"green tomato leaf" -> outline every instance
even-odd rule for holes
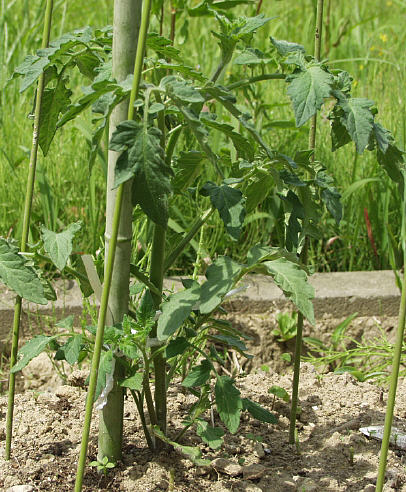
[[[342,212],[341,195],[333,185],[334,181],[323,169],[317,173],[316,177],[315,182],[318,186],[322,188],[321,195],[322,199],[326,206],[328,210],[339,225],[342,217]]]
[[[11,368],[10,372],[15,373],[22,370],[33,358],[37,357],[40,353],[44,351],[50,342],[56,339],[60,335],[48,336],[42,335],[38,335],[29,341],[19,350],[18,355],[17,363]]]
[[[202,162],[205,158],[205,154],[203,152],[195,150],[191,150],[189,151],[181,151],[179,156],[175,158],[175,161],[173,165],[175,177],[172,181],[172,185],[175,191],[182,192],[191,186],[195,180],[201,173],[202,165],[201,167]]]
[[[170,177],[173,173],[170,167],[165,163],[163,150],[160,143],[161,131],[155,127],[148,127],[145,121],[141,124],[133,120],[120,123],[113,134],[110,143],[110,150],[124,151],[118,159],[115,170],[115,188],[134,176],[132,187],[132,195],[133,205],[139,204],[143,210],[152,221],[166,228],[168,217],[168,196],[171,192]]]
[[[201,285],[200,301],[200,305],[199,309],[202,314],[206,314],[210,313],[220,305],[225,295],[233,288],[236,278],[241,271],[242,267],[228,257],[219,257],[213,264],[209,266],[206,273],[207,281]]]
[[[250,400],[251,399],[244,398],[242,400],[243,410],[248,412],[256,419],[262,422],[273,424],[276,424],[278,421],[277,417],[257,403]]]
[[[331,131],[332,151],[334,151],[350,142],[351,142],[351,137],[341,119],[343,112],[341,108],[336,105],[333,110],[328,117],[331,122]]]
[[[405,152],[401,150],[395,145],[390,143],[385,153],[378,147],[377,153],[377,157],[379,164],[383,167],[390,178],[395,182],[401,184],[403,183],[403,175],[402,170],[404,167],[404,156]]]
[[[268,389],[268,393],[272,394],[281,399],[287,403],[290,401],[290,397],[286,390],[283,388],[279,386],[273,385],[272,387]]]
[[[300,52],[305,53],[305,50],[303,45],[283,40],[279,40],[274,38],[271,36],[270,38],[271,42],[281,56],[285,56],[292,52]]]
[[[237,433],[240,421],[240,416],[243,405],[239,390],[234,385],[234,380],[227,376],[217,376],[217,379],[215,388],[216,404],[217,410],[222,421],[230,432],[233,434]]]
[[[152,32],[147,35],[146,45],[147,49],[153,50],[162,58],[172,59],[181,62],[182,60],[180,55],[180,51],[172,45],[172,41],[156,33]]]
[[[176,356],[184,353],[185,351],[190,345],[186,338],[182,337],[177,337],[169,342],[169,343],[165,350],[165,355],[167,359],[169,359]]]
[[[197,425],[197,429],[196,432],[206,444],[208,444],[211,449],[216,450],[222,446],[223,442],[222,438],[225,434],[224,430],[218,427],[212,427],[205,421],[200,419],[196,421]]]
[[[251,48],[247,48],[237,56],[234,58],[233,63],[239,65],[255,65],[263,63],[268,63],[273,60],[268,57],[261,51],[257,49]]]
[[[68,259],[72,251],[72,242],[75,235],[81,228],[82,223],[80,221],[70,224],[65,230],[60,233],[56,233],[47,229],[42,227],[41,233],[44,244],[44,248],[47,253],[57,268],[62,271],[65,267]]]
[[[158,438],[167,443],[171,445],[174,449],[178,451],[192,461],[195,465],[200,466],[208,466],[211,461],[201,458],[201,450],[197,447],[187,446],[181,445],[167,438],[167,436],[160,430],[158,426],[153,426],[152,431]]]
[[[196,281],[192,287],[177,293],[170,296],[168,301],[164,302],[162,305],[162,313],[158,320],[157,333],[158,340],[165,340],[179,328],[189,316],[194,306],[198,301],[200,297],[200,286]]]
[[[255,174],[254,180],[250,182],[245,191],[246,198],[246,205],[247,213],[249,213],[256,209],[257,206],[264,201],[267,196],[271,193],[273,188],[272,186],[274,182],[270,174],[262,170],[258,169]]]
[[[66,87],[67,79],[60,76],[57,81],[55,88],[46,88],[44,91],[41,104],[40,123],[39,140],[39,144],[42,150],[44,156],[46,156],[56,131],[59,114],[65,112],[70,103],[71,90]]]
[[[184,103],[202,103],[206,100],[204,98],[197,89],[187,82],[179,77],[174,75],[168,75],[161,80],[160,85],[162,87],[166,90],[168,97],[175,101],[180,101]]]
[[[202,187],[200,192],[204,196],[209,196],[212,204],[218,211],[228,233],[234,240],[238,240],[240,235],[242,226],[245,218],[245,199],[242,193],[239,189],[233,188],[224,184],[218,186],[214,183],[209,181]]]
[[[321,68],[319,64],[309,65],[306,70],[300,71],[289,76],[286,80],[289,84],[287,92],[292,101],[296,120],[296,125],[299,127],[308,121],[321,107],[325,99],[330,97],[332,92],[332,86],[334,79],[332,75]]]
[[[79,359],[80,353],[83,345],[82,340],[82,335],[78,333],[76,336],[70,337],[64,345],[59,348],[55,355],[55,360],[65,360],[71,365],[75,364]]]
[[[272,261],[266,261],[260,264],[265,268],[267,274],[271,275],[273,279],[278,286],[284,293],[286,297],[290,299],[308,320],[311,324],[315,323],[312,300],[314,297],[314,289],[308,281],[306,272],[296,263],[294,263],[283,257]]]
[[[343,112],[340,119],[342,124],[344,125],[352,139],[355,143],[357,152],[361,155],[367,146],[368,146],[371,134],[374,128],[374,117],[371,108],[374,102],[364,98],[346,98],[340,97],[338,100],[338,105],[342,108]]]
[[[138,373],[137,373],[132,376],[120,381],[119,384],[120,386],[128,388],[137,391],[142,391],[143,375],[144,374]]]
[[[237,133],[232,126],[226,123],[215,120],[213,116],[215,116],[208,113],[201,113],[200,119],[207,127],[212,128],[223,133],[227,137],[231,139],[236,150],[239,154],[239,156],[250,161],[254,160],[254,150],[251,143],[240,133]]]
[[[209,379],[212,368],[212,364],[205,358],[200,365],[193,367],[182,383],[182,386],[187,387],[195,387],[204,385]]]
[[[8,287],[17,293],[21,297],[31,302],[46,305],[48,302],[41,280],[33,268],[28,265],[26,260],[19,252],[18,248],[9,243],[6,239],[0,238],[0,280]]]
[[[378,145],[378,148],[385,154],[389,146],[394,140],[393,136],[392,136],[391,132],[378,123],[374,123],[373,129],[374,133],[375,139]]]

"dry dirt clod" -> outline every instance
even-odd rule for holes
[[[6,492],[29,492],[34,491],[34,487],[30,485],[15,485],[17,486],[13,486],[7,489]]]
[[[243,479],[253,480],[261,478],[264,474],[266,470],[266,469],[263,465],[257,464],[250,464],[252,465],[247,465],[242,467]]]
[[[236,463],[230,460],[222,458],[217,458],[211,462],[211,466],[218,472],[226,474],[230,476],[235,477],[243,473],[243,467]]]
[[[259,458],[264,458],[265,454],[264,448],[263,447],[261,443],[257,442],[256,442],[253,447],[254,454]]]
[[[366,486],[363,490],[363,492],[375,492],[375,486],[372,484],[370,484]]]

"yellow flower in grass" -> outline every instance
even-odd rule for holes
[[[393,5],[393,2],[390,0],[388,0],[386,3],[387,6],[389,7]]]
[[[387,34],[383,33],[382,32],[379,36],[379,37],[383,43],[386,43],[388,41],[388,37]]]

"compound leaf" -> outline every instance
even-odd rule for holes
[[[199,419],[197,422],[197,428],[196,432],[206,444],[208,444],[211,449],[216,450],[222,446],[223,442],[222,438],[225,434],[224,430],[219,427],[212,427],[205,421]]]
[[[276,424],[278,421],[277,417],[257,403],[249,399],[245,398],[242,400],[243,410],[248,412],[256,419],[262,422],[273,424]]]
[[[228,233],[234,240],[238,240],[245,217],[245,199],[241,191],[224,184],[218,186],[214,183],[209,181],[201,188],[201,194],[205,196],[209,196],[212,204],[218,211]]]
[[[171,295],[168,301],[162,304],[162,313],[158,320],[157,333],[158,340],[165,340],[177,330],[189,316],[194,306],[198,302],[200,295],[200,286],[198,283],[194,283],[192,288],[184,290],[175,294]]]
[[[43,227],[41,232],[45,250],[50,257],[52,261],[59,270],[63,270],[72,251],[72,242],[75,235],[81,228],[81,223],[79,220],[78,222],[70,224],[65,230],[60,233],[56,233]]]
[[[4,239],[0,237],[0,280],[8,287],[13,290],[21,297],[34,303],[46,305],[48,301],[44,291],[44,288],[40,279],[33,268],[28,265],[26,260],[23,256],[19,254],[18,248],[12,245]]]
[[[369,144],[369,140],[374,127],[374,118],[370,108],[373,106],[373,102],[364,98],[339,98],[338,102],[339,106],[343,109],[343,113],[340,119],[342,124],[344,125],[352,139],[355,143],[357,152],[361,154]]]
[[[168,217],[168,196],[171,191],[170,178],[173,170],[165,163],[163,150],[160,143],[161,131],[157,128],[131,120],[120,123],[112,136],[110,143],[111,150],[124,151],[118,159],[115,170],[115,188],[134,176],[132,187],[132,197],[133,205],[139,204],[142,209],[152,221],[166,228]]]
[[[334,80],[333,76],[329,73],[322,69],[320,65],[310,65],[307,69],[291,75],[286,79],[289,84],[287,92],[292,101],[296,120],[296,124],[299,128],[320,109],[325,99],[330,97]]]
[[[243,405],[239,390],[234,385],[234,380],[227,376],[217,376],[217,379],[215,388],[216,404],[217,410],[222,421],[230,432],[233,434],[237,432],[239,425],[241,412]]]
[[[30,340],[19,350],[18,355],[18,362],[14,365],[10,371],[11,373],[15,373],[23,369],[33,358],[37,357],[40,353],[44,351],[47,346],[51,341],[56,339],[60,335],[48,336],[42,335],[38,335]]]
[[[308,320],[313,324],[315,322],[312,300],[314,296],[314,289],[308,282],[306,272],[296,263],[290,261],[283,257],[274,260],[261,263],[266,270],[267,274],[271,275],[273,279],[278,286],[284,293],[286,297],[290,299]]]
[[[204,385],[209,379],[212,367],[211,363],[205,358],[200,365],[193,367],[182,383],[183,387],[195,387]]]
[[[66,87],[67,78],[59,77],[55,88],[46,88],[44,91],[41,104],[40,123],[39,140],[39,144],[45,157],[47,155],[50,145],[54,137],[57,127],[58,118],[60,113],[66,111],[67,108],[70,102],[71,90]]]
[[[213,311],[221,303],[223,298],[232,288],[235,282],[237,276],[240,272],[242,267],[228,257],[219,257],[213,264],[209,266],[206,273],[207,281],[201,286],[200,303],[199,309],[202,314],[207,314]]]

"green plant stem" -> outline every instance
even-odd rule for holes
[[[292,387],[289,433],[289,444],[295,444],[296,421],[298,401],[300,374],[301,351],[302,345],[302,337],[304,317],[302,313],[298,311],[297,324],[297,330],[295,343],[294,364],[294,371]],[[307,260],[308,245],[308,241],[306,237],[304,246],[300,257],[301,263],[306,264]]]
[[[110,291],[119,228],[124,188],[124,183],[118,187],[115,202],[112,229],[108,254],[102,295],[94,351],[92,361],[86,405],[85,420],[82,435],[82,439],[75,486],[75,492],[80,492],[82,488],[89,436],[93,405],[96,387],[101,350],[103,345],[104,331]],[[138,94],[144,56],[147,32],[149,23],[151,0],[146,0],[143,6],[141,24],[137,46],[133,83],[128,110],[128,120],[133,119],[134,115],[134,102]]]
[[[202,226],[204,225],[215,210],[216,209],[212,208],[203,213],[202,216],[197,219],[192,226],[190,230],[175,247],[167,257],[165,263],[164,270],[165,272],[173,265],[176,260],[188,245],[193,238],[197,233]]]
[[[295,444],[296,419],[297,413],[300,373],[300,366],[303,324],[304,318],[302,313],[298,311],[297,330],[295,345],[294,366],[294,371],[292,389],[292,393],[289,432],[289,444]],[[317,20],[315,34],[315,56],[316,60],[320,60],[321,41],[323,14],[323,10],[324,0],[318,0],[317,5]],[[309,132],[309,149],[315,151],[316,145],[317,113],[312,117]],[[304,241],[304,245],[300,257],[302,264],[306,264],[308,256],[308,238],[306,237]],[[314,163],[314,151],[311,159]]]
[[[390,387],[389,391],[385,418],[384,431],[380,455],[378,474],[376,488],[376,492],[381,492],[384,486],[387,458],[392,426],[395,402],[400,363],[401,359],[405,327],[406,309],[406,194],[406,172],[403,173],[404,183],[404,191],[402,203],[402,236],[403,258],[404,271],[403,278],[401,300],[399,312],[398,326],[390,380]]]
[[[149,448],[152,450],[154,449],[154,445],[152,440],[151,435],[148,429],[145,417],[144,409],[143,408],[143,404],[141,396],[138,396],[134,390],[130,389],[130,391],[133,397],[139,413],[145,437]]]
[[[162,432],[166,435],[166,420],[167,416],[166,393],[166,360],[162,353],[155,356],[154,359],[155,383],[155,406],[158,424]],[[150,281],[154,284],[156,288],[162,292],[164,269],[164,258],[166,231],[162,226],[155,224],[151,257],[151,268]],[[161,297],[151,293],[155,307],[158,310],[161,301]],[[150,338],[155,339],[157,335],[157,327],[155,325],[151,332]],[[152,356],[158,347],[152,347]]]
[[[286,75],[281,73],[275,73],[273,74],[264,74],[260,75],[247,79],[243,79],[228,85],[225,87],[229,90],[232,90],[244,87],[249,86],[254,83],[269,80],[284,80],[286,77]]]
[[[27,248],[33,196],[38,151],[41,109],[41,105],[45,84],[45,74],[41,73],[38,82],[35,101],[35,110],[31,149],[24,208],[22,236],[20,246],[21,252],[25,252]],[[15,373],[10,372],[9,379],[8,398],[8,402],[6,422],[6,436],[5,459],[10,460],[14,409],[15,387]],[[10,362],[10,369],[15,365],[17,358],[21,314],[22,308],[22,298],[17,295],[15,304],[12,337],[12,344]],[[53,6],[53,0],[47,0],[44,20],[44,24],[42,40],[42,49],[46,48],[49,43]]]

